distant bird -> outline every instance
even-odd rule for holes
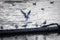
[[[26,16],[26,11],[25,13],[22,9],[21,11],[26,19],[27,21],[31,12],[31,9],[27,14]]]
[[[1,26],[1,29],[3,29],[3,26]]]
[[[35,26],[38,27],[38,24],[36,22]]]
[[[44,11],[46,9],[42,8],[40,9]]]
[[[16,29],[18,28],[18,25],[15,25]]]
[[[36,2],[34,2],[33,5],[36,5]]]
[[[54,4],[54,1],[51,1],[50,4]]]

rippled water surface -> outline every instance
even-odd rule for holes
[[[55,34],[43,35],[38,35],[40,34],[36,35],[18,35],[7,37],[8,36],[4,37],[0,37],[0,40],[60,40],[60,34],[59,36],[56,32]]]

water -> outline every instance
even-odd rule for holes
[[[39,35],[41,34],[36,35],[38,34],[34,35],[18,35],[7,37],[8,36],[4,37],[0,37],[0,40],[60,40],[60,35],[59,35],[56,33],[52,34],[46,35]]]

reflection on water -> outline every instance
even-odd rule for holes
[[[0,40],[60,40],[60,34],[59,36],[56,32],[55,34],[45,35],[21,35],[17,36],[16,34],[16,36],[4,37],[0,37]]]

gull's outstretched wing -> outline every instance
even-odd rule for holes
[[[29,16],[31,12],[31,10],[30,10],[27,15]]]
[[[25,12],[22,10],[21,11],[25,18],[27,17]]]

